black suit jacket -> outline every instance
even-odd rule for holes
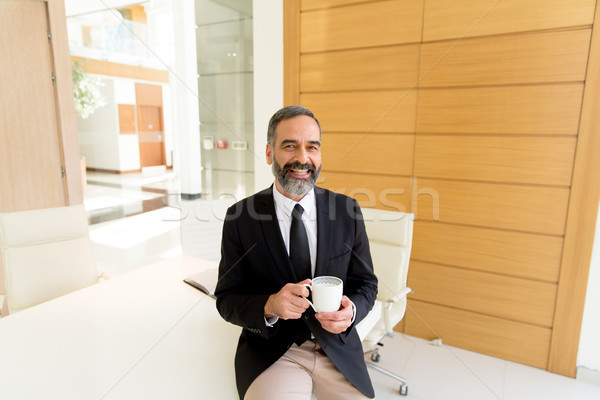
[[[279,320],[274,327],[267,328],[264,319],[264,306],[269,296],[279,291],[285,284],[298,282],[283,241],[276,216],[272,187],[240,201],[229,208],[224,222],[218,284],[215,291],[217,309],[224,319],[244,328],[240,336],[235,359],[236,382],[239,394],[242,399],[253,380],[287,351],[298,337],[308,328],[329,358],[341,372],[356,388],[369,397],[374,397],[374,391],[364,363],[362,346],[354,325],[364,318],[373,306],[377,292],[377,279],[374,275],[367,237],[359,206],[354,199],[319,188],[315,188],[317,215],[317,256],[315,276],[329,275],[338,277],[344,281],[344,293],[356,306],[355,324],[340,334],[332,334],[324,330],[314,316],[314,311],[309,307],[300,320]]]

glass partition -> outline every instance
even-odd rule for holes
[[[216,194],[228,193],[239,199],[246,194],[246,182],[252,179],[254,164],[253,119],[253,35],[252,2],[244,0],[220,1],[196,0],[198,75],[198,86],[201,127],[202,159],[204,170],[204,185],[209,193]]]

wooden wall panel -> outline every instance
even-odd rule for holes
[[[135,87],[137,118],[137,122],[141,167],[161,165],[165,165],[166,162],[164,137],[163,132],[163,121],[162,86],[136,82]]]
[[[412,260],[408,282],[408,286],[413,289],[412,299],[430,302],[454,308],[550,328],[552,325],[557,287],[556,283],[541,282],[535,280],[512,277],[433,264]]]
[[[550,341],[551,329],[538,326],[475,313],[409,299],[405,320],[405,333],[415,336],[430,339],[441,337],[446,344],[518,362],[540,368],[545,368],[548,356],[548,348]]]
[[[371,1],[382,1],[380,0],[301,0],[301,10],[304,11],[330,7],[343,6],[355,3],[363,3]]]
[[[413,260],[417,260],[463,267],[492,273],[538,280],[548,282],[557,282],[558,280],[563,241],[562,237],[459,225],[447,224],[428,221],[416,221],[414,227],[413,244],[411,256]]]
[[[586,25],[592,24],[595,5],[595,0],[500,0],[426,0],[424,9],[423,40],[428,41],[487,35],[540,30]]]
[[[419,59],[419,45],[402,45],[332,52],[314,53],[305,54],[301,56],[300,78],[301,92],[333,91],[348,90],[383,89],[409,88],[416,84]]]
[[[591,28],[600,19],[595,0],[419,0],[348,0],[285,0],[294,4],[298,25],[288,24],[297,36],[294,66],[286,69],[286,79],[295,84],[286,86],[300,103],[312,109],[323,124],[324,136],[322,186],[356,196],[363,206],[414,212],[417,216],[412,252],[420,300],[412,297],[405,322],[407,333],[428,338],[441,336],[446,343],[573,376],[594,220],[600,189],[597,140],[597,86],[600,55],[594,41],[598,31]],[[410,172],[409,137],[414,139],[413,172]],[[395,159],[392,148],[402,150]]]
[[[367,134],[347,134],[339,133],[323,135],[322,142],[322,155],[325,168],[329,171],[335,171],[344,173],[362,173],[411,176],[413,171],[414,135],[396,134],[380,134],[372,132]]]
[[[415,126],[417,94],[414,90],[410,91],[386,91],[300,94],[301,104],[313,111],[321,123],[324,132],[382,132],[413,133]]]
[[[151,84],[135,83],[135,88],[136,104],[139,105],[162,107],[163,105],[162,90],[162,86],[158,85]]]
[[[126,133],[137,133],[136,122],[136,116],[135,105],[129,104],[118,104],[119,130],[121,134]]]
[[[52,81],[54,70],[52,49],[47,36],[49,30],[47,4],[43,2],[25,2],[9,1],[0,3],[0,58],[2,65],[0,76],[0,92],[3,98],[0,104],[0,212],[9,212],[63,206],[67,204],[65,196],[65,187],[61,172],[62,163],[56,94]]]
[[[416,140],[415,153],[415,175],[421,177],[441,178],[485,181],[570,186],[576,142],[576,137],[507,137],[495,136],[491,137],[471,136],[431,136],[419,135]]]
[[[300,47],[301,53],[341,49],[355,48],[420,42],[421,38],[422,12],[423,0],[401,0],[399,1],[385,1],[365,3],[301,13],[300,20],[300,30],[301,34]]]
[[[284,87],[284,106],[296,105],[299,104],[300,82],[300,0],[284,0],[283,18],[284,28],[283,36],[284,46],[283,50],[285,78],[283,83]]]
[[[573,377],[575,376],[580,334],[593,244],[600,191],[600,115],[598,106],[600,102],[600,8],[597,6],[587,74],[585,95],[583,100],[577,152],[575,158],[573,178],[561,268],[557,298],[557,305],[548,365],[549,371]]]
[[[48,10],[48,19],[51,35],[51,44],[56,82],[55,86],[58,126],[60,134],[60,152],[65,173],[64,177],[66,204],[70,205],[83,204],[85,178],[82,173],[78,131],[74,105],[72,74],[72,65],[69,52],[69,45],[66,22],[65,5],[63,0],[49,0],[47,4]]]
[[[577,135],[583,89],[583,84],[562,84],[561,85],[521,86],[420,90],[418,109],[417,132],[434,133],[468,133],[479,134],[486,133],[509,134],[546,134]]]
[[[568,81],[583,81],[585,77],[591,29],[581,29],[571,31],[549,32],[500,36],[501,37],[467,39],[459,42],[451,41],[428,43],[422,46],[419,76],[423,78],[419,87],[432,87],[511,84],[561,82]]]
[[[350,174],[329,171],[323,170],[318,181],[318,185],[325,188],[354,197],[359,203],[361,207],[376,208],[401,212],[410,212],[411,193],[410,178],[375,175],[360,174],[356,173]]]
[[[539,186],[479,183],[471,182],[419,179],[419,188],[429,188],[435,191],[439,197],[439,220],[443,222],[460,224],[556,235],[564,235],[564,230],[568,203],[569,189]],[[430,196],[419,196],[417,205],[413,200],[412,209],[416,214],[418,219],[432,220],[429,210],[432,208]]]

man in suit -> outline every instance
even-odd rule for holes
[[[374,275],[367,237],[360,208],[355,200],[314,186],[321,169],[321,127],[311,111],[299,106],[290,106],[277,111],[270,120],[267,135],[266,157],[275,177],[274,185],[233,205],[228,211],[224,222],[218,284],[215,291],[218,311],[225,320],[243,327],[235,358],[236,381],[240,398],[247,400],[310,399],[313,392],[320,399],[362,399],[374,397],[374,391],[364,361],[362,347],[355,326],[371,310],[377,295],[377,279]],[[316,276],[336,276],[343,281],[344,294],[338,311],[315,313],[304,298],[309,296],[309,291],[304,285]]]

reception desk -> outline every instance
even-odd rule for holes
[[[183,282],[183,278],[209,268],[217,268],[215,263],[184,256],[158,262],[126,274],[0,319],[0,398],[13,400],[28,399],[107,399],[161,399],[238,399],[234,377],[233,360],[240,328],[223,321],[217,313],[214,300]]]

